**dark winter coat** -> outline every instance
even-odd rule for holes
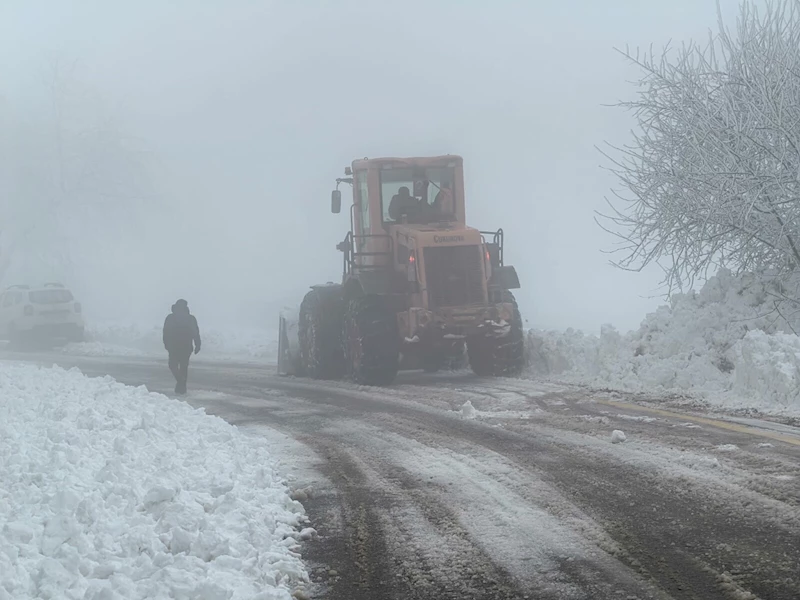
[[[190,312],[187,306],[177,303],[172,308],[172,313],[166,317],[163,329],[163,342],[165,347],[170,354],[183,355],[189,356],[193,350],[196,354],[200,350],[201,342],[197,320]]]

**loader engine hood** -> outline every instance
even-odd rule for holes
[[[475,228],[436,228],[428,226],[421,226],[403,225],[393,227],[395,231],[395,241],[401,245],[418,249],[427,247],[479,245],[483,242],[480,232]]]

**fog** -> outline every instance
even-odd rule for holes
[[[634,71],[613,48],[703,37],[717,19],[713,0],[536,2],[227,2],[138,0],[134,2],[0,0],[0,199],[2,203],[0,249],[10,264],[3,284],[57,278],[74,288],[90,318],[155,322],[177,297],[185,297],[202,324],[272,326],[282,304],[298,303],[310,284],[340,279],[342,255],[334,249],[349,227],[347,212],[329,213],[330,189],[353,158],[457,153],[465,158],[468,225],[506,229],[506,260],[516,266],[523,286],[516,294],[529,326],[596,330],[603,322],[630,329],[661,302],[658,270],[630,274],[610,267],[605,253],[615,241],[593,222],[614,182],[600,167],[604,161],[594,146],[629,139],[630,116],[605,105],[633,95]],[[721,2],[726,15],[735,15],[736,2]]]

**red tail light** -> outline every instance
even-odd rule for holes
[[[24,315],[27,316],[33,316],[34,314],[34,307],[31,305],[26,305],[24,308]]]
[[[77,301],[74,305],[74,309],[75,313],[81,313],[82,311],[82,307],[80,303],[78,302]]]
[[[413,252],[409,255],[407,271],[407,278],[409,282],[417,282],[416,262],[416,258]]]

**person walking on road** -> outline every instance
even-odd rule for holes
[[[187,392],[188,366],[191,355],[199,353],[201,346],[201,339],[197,319],[190,312],[186,300],[180,298],[172,307],[172,312],[166,317],[163,329],[163,343],[169,355],[169,367],[176,380],[175,393],[183,396]]]

